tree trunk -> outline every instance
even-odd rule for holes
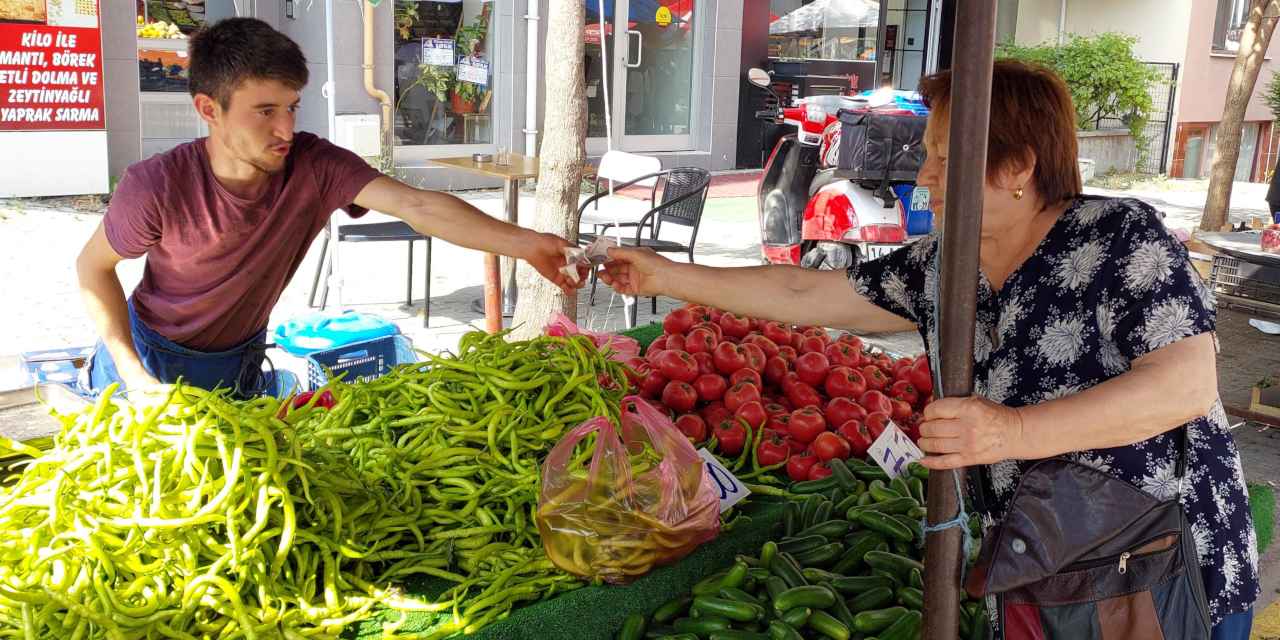
[[[576,216],[582,171],[586,159],[585,140],[587,117],[583,60],[584,52],[583,29],[586,5],[580,0],[550,0],[546,14],[547,26],[544,74],[546,105],[544,116],[536,201],[537,210],[532,227],[538,231],[554,233],[576,243],[577,237]],[[513,323],[515,338],[528,338],[540,332],[550,314],[559,311],[576,320],[576,295],[567,296],[521,261],[517,273],[519,296]]]
[[[1229,84],[1223,115],[1218,126],[1206,204],[1200,225],[1202,231],[1218,231],[1227,224],[1230,199],[1240,146],[1244,117],[1276,25],[1276,16],[1280,16],[1280,0],[1253,0],[1248,19],[1244,26],[1239,49]]]

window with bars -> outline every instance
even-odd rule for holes
[[[1238,51],[1242,32],[1248,17],[1251,5],[1251,0],[1217,0],[1217,12],[1213,34],[1212,49],[1217,52],[1223,52],[1234,53]]]

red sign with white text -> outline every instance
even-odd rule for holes
[[[96,2],[83,0],[68,2],[64,1],[49,4],[62,4],[69,12],[79,8],[80,14],[66,17],[50,15],[44,24],[28,21],[9,21],[0,16],[0,131],[33,130],[105,130],[103,66],[101,52],[101,39]]]

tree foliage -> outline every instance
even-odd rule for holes
[[[1063,78],[1069,88],[1076,110],[1078,127],[1083,130],[1095,130],[1100,120],[1117,119],[1125,123],[1136,140],[1141,140],[1154,105],[1147,87],[1163,80],[1159,73],[1150,68],[1134,54],[1135,37],[1119,33],[1105,33],[1088,37],[1072,35],[1065,44],[1047,43],[1027,47],[1010,43],[999,45],[996,57],[1018,59],[1050,68]]]
[[[1276,119],[1280,120],[1280,73],[1273,73],[1266,87],[1262,97]]]

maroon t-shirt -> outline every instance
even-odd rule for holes
[[[222,351],[243,343],[266,329],[271,311],[314,240],[335,210],[344,208],[356,218],[365,212],[351,203],[358,193],[381,173],[354,154],[310,133],[296,133],[284,170],[272,176],[261,197],[251,200],[233,195],[214,178],[203,138],[129,166],[112,197],[104,220],[105,234],[114,251],[126,258],[148,255],[142,281],[132,294],[135,310],[143,322],[174,342],[199,351]]]

